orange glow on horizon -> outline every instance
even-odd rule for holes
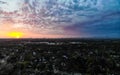
[[[23,33],[21,32],[11,32],[7,33],[7,36],[11,38],[22,38],[23,37]]]

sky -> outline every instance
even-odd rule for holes
[[[102,0],[0,0],[0,38],[14,38],[14,36],[11,36],[7,35],[13,32],[17,32],[22,33],[21,39],[22,38],[120,38],[120,0],[106,0],[108,1]]]

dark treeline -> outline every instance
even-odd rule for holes
[[[119,69],[120,67],[120,41],[118,40],[76,40],[72,39],[72,40],[58,39],[56,40],[52,39],[52,41],[48,39],[43,41],[39,40],[40,39],[32,40],[26,40],[28,39],[21,40],[17,40],[13,39],[15,40],[4,40],[0,41],[0,75],[120,75]]]

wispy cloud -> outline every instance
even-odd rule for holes
[[[0,22],[5,21],[3,20],[8,20],[13,23],[17,25],[18,23],[23,24],[31,31],[38,34],[47,34],[60,35],[79,36],[99,36],[104,37],[108,35],[109,36],[114,37],[113,34],[116,37],[120,37],[120,36],[116,34],[119,34],[120,30],[119,31],[120,17],[120,1],[118,0],[106,0],[108,1],[100,0],[22,0],[20,1],[16,0],[12,0],[12,2],[8,1],[10,0],[5,0],[5,4],[7,3],[8,5],[7,7],[5,6],[0,5]],[[4,1],[2,0],[0,2],[0,3],[4,4]],[[4,10],[5,7],[8,10]],[[14,6],[11,5],[14,4]],[[10,8],[10,9],[8,8],[9,6]]]

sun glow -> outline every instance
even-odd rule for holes
[[[8,37],[13,38],[22,38],[23,34],[22,32],[10,32],[6,35],[8,35]]]

